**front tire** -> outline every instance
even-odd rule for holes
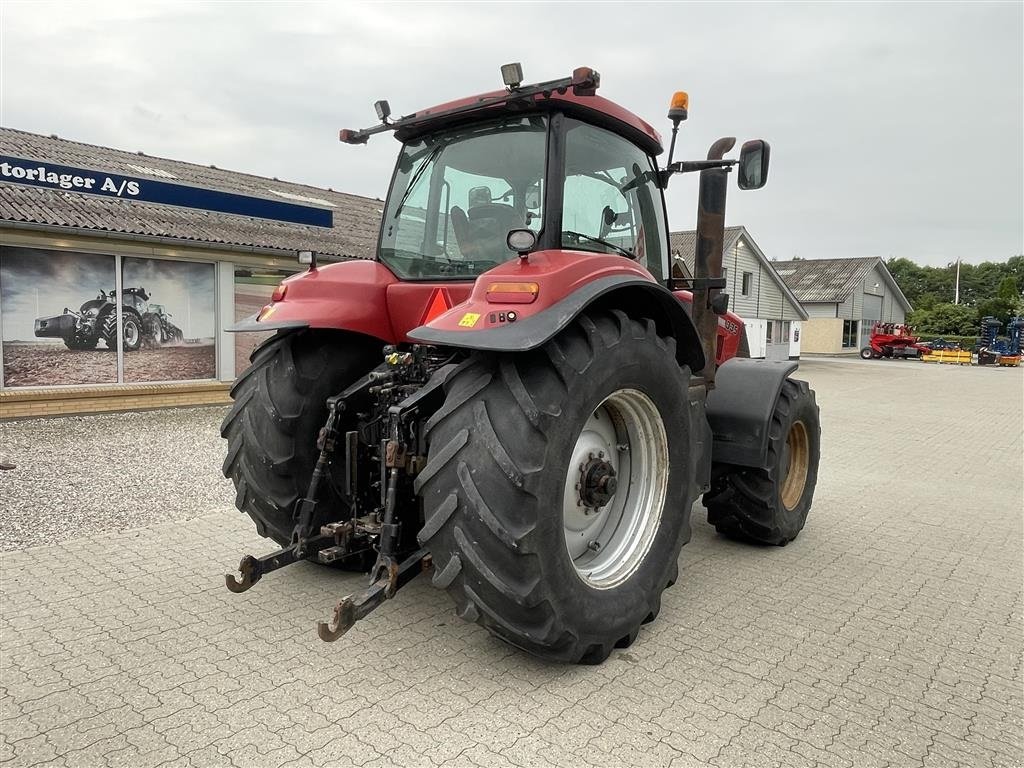
[[[871,359],[877,356],[874,350],[870,347],[862,347],[859,353],[861,358],[865,360]]]
[[[689,510],[693,500],[693,462],[689,450],[688,370],[676,363],[674,340],[658,337],[653,321],[642,324],[620,312],[582,317],[541,349],[520,354],[471,357],[448,383],[445,405],[428,421],[429,459],[415,486],[423,502],[425,524],[418,537],[435,559],[434,586],[448,590],[462,619],[478,623],[508,643],[546,659],[600,664],[615,647],[629,646],[643,624],[658,615],[662,590],[676,580],[679,549],[689,537]],[[616,483],[609,486],[609,468],[615,471]],[[594,504],[598,510],[585,515],[586,504]]]
[[[236,487],[236,506],[254,520],[258,534],[288,546],[295,523],[293,515],[296,501],[306,493],[318,453],[316,446],[318,432],[327,419],[327,398],[339,393],[375,366],[382,345],[366,337],[336,332],[304,330],[279,333],[253,350],[250,367],[237,379],[230,393],[235,402],[222,424],[221,433],[229,445],[222,472]],[[338,505],[343,503],[330,482],[320,486],[318,510],[323,514],[316,525],[343,517]]]
[[[815,489],[820,455],[820,434],[819,413],[814,393],[805,381],[786,379],[778,397],[769,427],[768,465],[766,469],[734,466],[714,467],[711,490],[703,496],[708,512],[708,520],[722,535],[749,542],[783,546],[795,539],[805,525]]]

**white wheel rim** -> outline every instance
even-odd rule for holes
[[[124,331],[126,345],[132,346],[138,341],[138,329],[134,323],[130,321],[125,324]]]
[[[608,396],[588,418],[573,448],[563,492],[563,529],[566,546],[578,576],[587,584],[598,589],[612,588],[627,580],[636,570],[649,552],[659,525],[666,498],[669,473],[667,434],[659,410],[646,394],[634,389],[621,389]],[[606,473],[610,466],[617,484],[607,501],[590,480]],[[603,502],[598,506],[589,506],[596,501]]]

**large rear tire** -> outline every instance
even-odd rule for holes
[[[222,473],[234,482],[237,507],[253,519],[259,534],[287,546],[295,523],[293,515],[296,501],[306,493],[317,457],[316,439],[327,417],[326,398],[338,394],[377,364],[381,343],[355,334],[312,330],[279,333],[253,350],[250,367],[237,379],[230,393],[235,402],[222,424],[221,434],[229,442]],[[341,501],[330,482],[320,486],[318,511],[323,515],[317,523],[335,520],[342,516]]]
[[[689,537],[689,510],[696,494],[689,445],[688,370],[676,364],[674,340],[658,337],[653,321],[642,324],[620,312],[584,316],[541,349],[519,354],[473,356],[449,381],[444,406],[428,421],[429,459],[415,486],[423,502],[425,524],[418,537],[435,558],[434,586],[448,590],[462,619],[476,622],[510,644],[551,660],[600,664],[614,648],[631,645],[642,624],[657,617],[662,590],[676,581],[679,549]]]
[[[783,546],[795,539],[805,525],[815,489],[820,455],[820,436],[819,413],[814,393],[805,381],[786,379],[777,400],[769,428],[768,469],[733,466],[714,467],[712,487],[704,496],[704,503],[708,510],[708,521],[723,535],[750,542]]]

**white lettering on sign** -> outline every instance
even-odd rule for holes
[[[120,197],[124,196],[135,197],[141,193],[140,182],[123,180],[119,184],[108,176],[93,177],[70,174],[59,174],[49,169],[44,165],[28,168],[2,161],[0,165],[0,176],[21,180],[42,182],[57,188],[66,189],[100,190],[113,193]]]

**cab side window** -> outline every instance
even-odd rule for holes
[[[653,163],[647,155],[633,144],[609,131],[569,119],[567,123],[566,162],[561,243],[563,248],[621,255],[633,259],[643,266],[659,281],[664,278],[665,242],[665,218],[660,191],[657,187]]]

